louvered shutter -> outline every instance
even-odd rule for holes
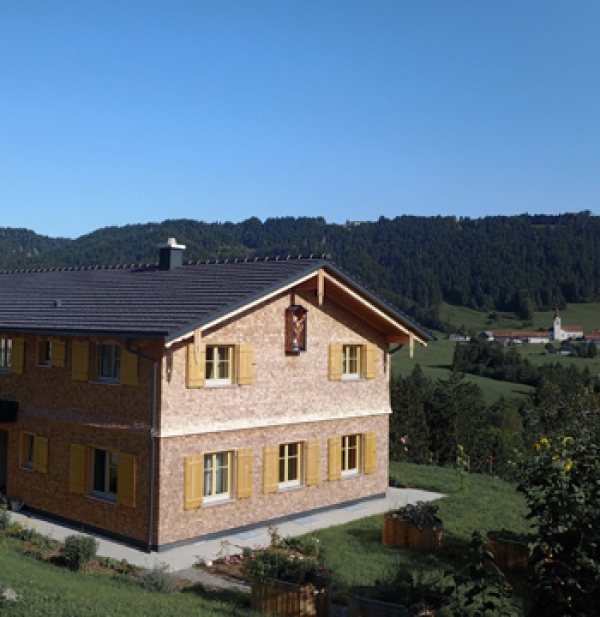
[[[70,444],[70,451],[69,474],[69,491],[74,493],[85,494],[85,473],[86,451],[86,447],[78,444]]]
[[[238,385],[251,385],[253,382],[253,363],[254,359],[253,352],[253,345],[243,344],[236,347],[237,357]]]
[[[306,486],[315,485],[320,483],[320,441],[316,440],[314,441],[309,441],[307,445],[307,459],[306,482]]]
[[[364,372],[364,377],[367,379],[374,379],[377,375],[377,346],[373,344],[368,344],[364,346],[365,363]]]
[[[89,344],[85,341],[73,341],[72,354],[72,379],[78,381],[88,381],[89,375]]]
[[[136,457],[131,454],[119,452],[118,459],[117,494],[117,502],[122,505],[133,508],[135,507],[136,462]]]
[[[65,366],[65,341],[56,339],[51,341],[51,365],[54,367],[61,368]]]
[[[333,437],[328,440],[328,477],[329,481],[335,481],[340,480],[341,476],[341,437]]]
[[[129,352],[125,347],[121,347],[120,383],[124,385],[137,386],[138,382],[137,360],[137,356]]]
[[[265,494],[277,492],[279,483],[279,445],[272,445],[270,446],[265,446],[263,450],[263,491]]]
[[[185,458],[184,489],[184,509],[187,510],[201,507],[203,502],[203,484],[204,466],[203,462],[204,458],[203,454],[190,456]]]
[[[237,484],[237,490],[236,494],[238,499],[248,498],[252,496],[253,482],[253,449],[245,449],[237,451],[237,464],[236,468]]]
[[[47,473],[48,467],[48,439],[44,437],[35,436],[34,441],[34,454],[33,467],[36,472]]]
[[[343,344],[333,343],[329,345],[329,372],[328,376],[329,380],[341,380],[343,371]]]
[[[186,383],[186,388],[202,388],[205,384],[205,344],[200,343],[196,347],[193,343],[189,343],[187,350],[187,360]]]
[[[24,370],[24,363],[25,343],[24,339],[20,338],[12,339],[11,366],[11,372],[17,374],[22,374]]]
[[[364,474],[370,474],[376,471],[376,432],[372,432],[365,435],[365,447],[364,470]]]

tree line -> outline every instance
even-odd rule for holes
[[[429,327],[441,327],[438,309],[442,301],[481,310],[512,311],[525,318],[534,310],[547,310],[559,305],[600,300],[600,254],[596,247],[600,232],[600,219],[587,211],[575,214],[472,218],[403,216],[350,226],[327,223],[324,218],[293,217],[269,218],[263,222],[254,217],[239,223],[208,223],[185,219],[101,229],[75,239],[49,238],[27,230],[0,228],[0,269],[156,263],[158,245],[173,237],[186,246],[185,260],[204,260],[308,254],[327,254],[340,266],[392,304],[404,310]]]

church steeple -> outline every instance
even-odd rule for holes
[[[559,308],[556,304],[555,311],[555,316],[553,324],[553,340],[558,341],[563,341],[563,334],[560,315],[559,314]]]

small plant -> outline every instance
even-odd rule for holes
[[[442,527],[442,522],[437,515],[439,508],[436,504],[430,502],[420,501],[413,504],[408,504],[387,514],[414,524],[421,531],[426,527]]]
[[[66,538],[62,552],[74,570],[83,570],[87,564],[96,557],[97,550],[99,545],[98,541],[90,536],[80,535],[71,535]]]
[[[156,564],[153,568],[142,571],[139,576],[139,579],[142,585],[146,590],[157,593],[166,593],[166,594],[174,592],[176,588],[176,583],[174,579],[169,573],[167,564]]]
[[[468,476],[470,469],[470,458],[465,451],[464,447],[461,445],[457,446],[456,468],[460,477],[461,491],[466,491],[468,487]]]

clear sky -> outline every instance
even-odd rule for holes
[[[45,235],[76,237],[102,227],[183,218],[212,222],[288,216],[321,216],[331,223],[413,214],[471,216],[600,211],[600,1],[589,0],[0,0],[0,227],[24,227]]]

